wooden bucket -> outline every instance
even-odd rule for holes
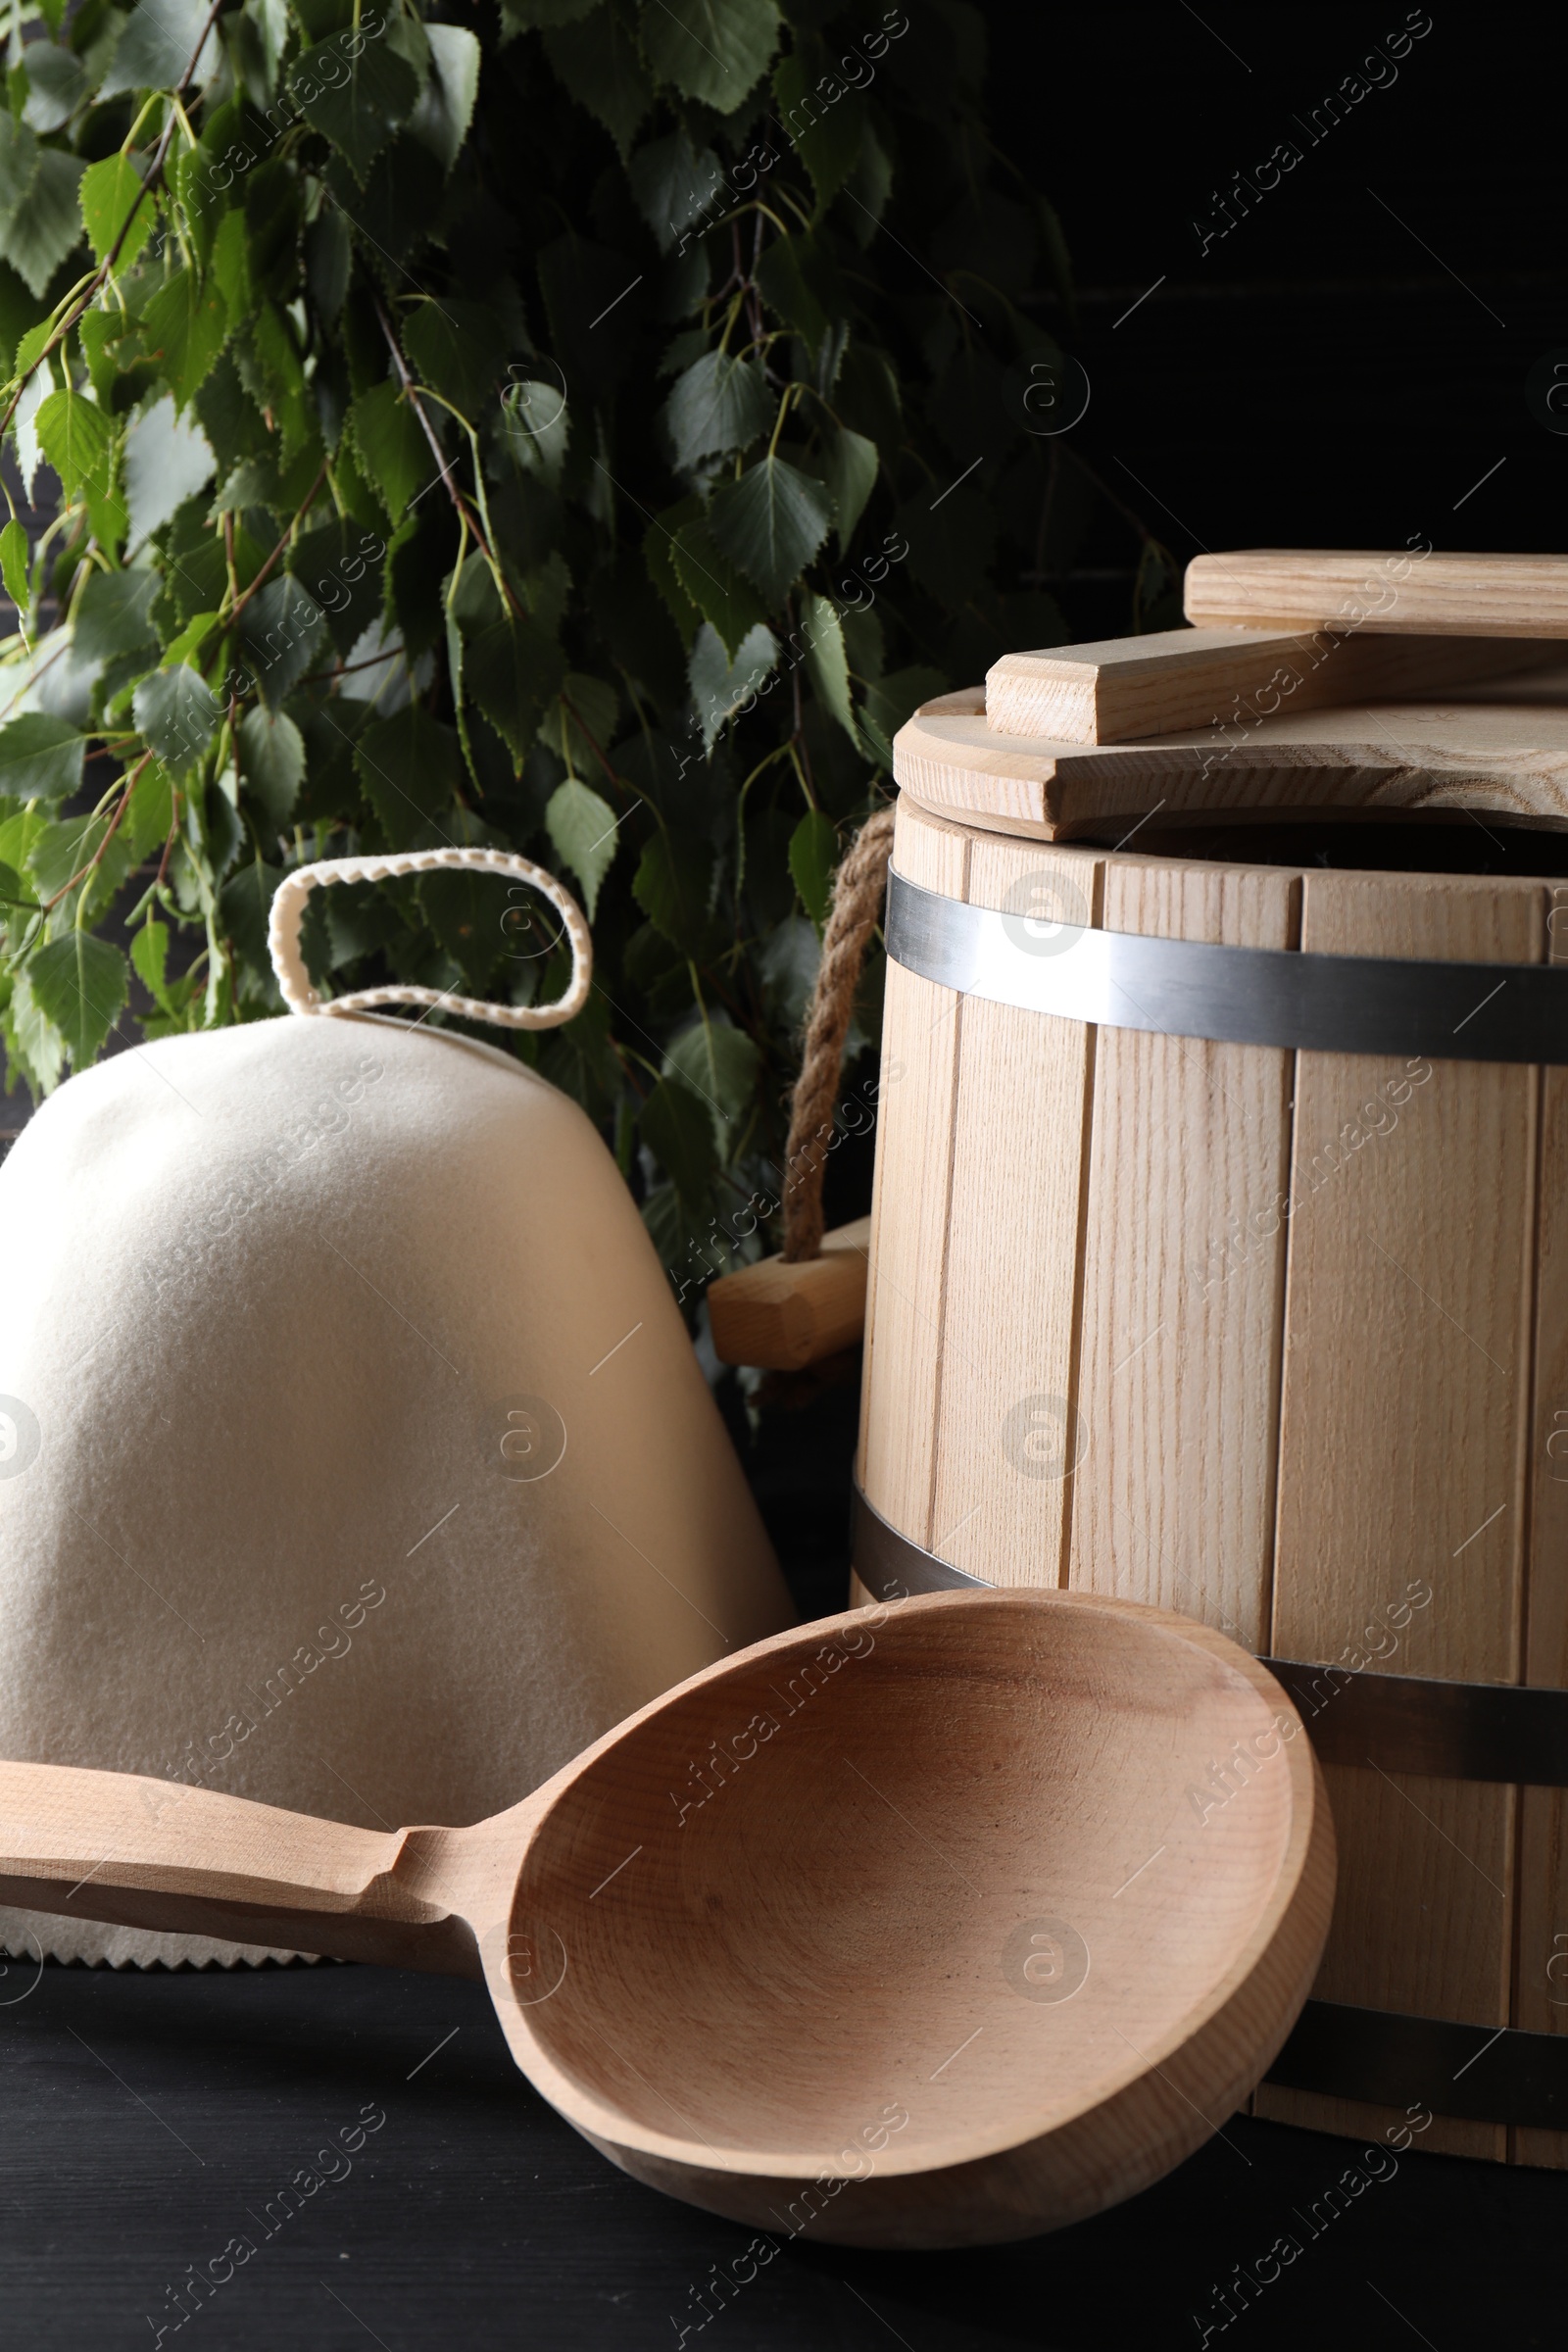
[[[1416,746],[1314,716],[1282,748],[1255,729],[1234,759],[1134,745],[1074,755],[994,734],[977,692],[926,707],[901,734],[856,1547],[858,1596],[964,1580],[1086,1588],[1194,1614],[1281,1664],[1325,1761],[1342,1851],[1337,1922],[1312,2004],[1254,2106],[1261,2116],[1470,2155],[1562,2167],[1568,2157],[1568,977],[1520,973],[1568,956],[1568,707],[1508,732],[1462,712],[1415,713]],[[1247,1802],[1248,1760],[1219,1757],[1194,1807]],[[1191,950],[1095,946],[1119,932]]]

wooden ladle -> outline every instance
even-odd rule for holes
[[[955,2246],[1023,2236],[1083,2218],[1149,2184],[1219,2128],[1265,2071],[1303,2002],[1327,1933],[1335,1876],[1332,1821],[1309,1742],[1282,1690],[1248,1653],[1195,1621],[1085,1593],[1003,1591],[934,1595],[820,1621],[752,1646],[629,1718],[514,1808],[473,1826],[372,1833],[173,1783],[28,1763],[0,1764],[0,1902],[484,1978],[519,2068],[611,2161],[662,2190],[766,2230],[865,2245]]]

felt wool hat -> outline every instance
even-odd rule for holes
[[[438,862],[487,863],[533,882],[560,906],[575,950],[573,985],[560,1004],[523,1013],[410,990],[341,1000],[328,1017],[287,1017],[143,1045],[74,1077],[37,1111],[0,1172],[8,1278],[0,1329],[0,1757],[133,1771],[370,1827],[472,1822],[516,1801],[622,1717],[704,1666],[792,1621],[787,1592],[664,1275],[612,1155],[577,1105],[500,1050],[374,1013],[390,994],[538,1026],[570,1015],[587,993],[587,927],[554,879],[498,853],[450,852]],[[13,1950],[114,1962],[261,1957],[244,1947],[3,1911],[0,1937]],[[318,1011],[296,951],[300,909],[312,882],[416,871],[426,855],[298,869],[273,905],[273,953],[288,1002]]]

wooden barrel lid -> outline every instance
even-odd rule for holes
[[[988,723],[986,689],[978,685],[920,706],[894,740],[895,776],[904,793],[933,813],[985,830],[1052,841],[1083,837],[1109,816],[1165,809],[1476,810],[1525,820],[1568,822],[1568,662],[1456,688],[1446,699],[1350,704],[1174,731],[1118,743],[1072,743],[1004,731]]]

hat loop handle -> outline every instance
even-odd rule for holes
[[[272,897],[269,928],[269,948],[273,971],[288,1011],[303,1016],[359,1012],[398,1004],[417,1004],[506,1028],[539,1032],[570,1021],[586,1005],[592,975],[592,943],[587,923],[573,896],[549,872],[514,853],[477,847],[455,847],[323,860],[297,867],[285,875]],[[505,1004],[413,984],[392,984],[323,1001],[310,980],[299,943],[307,896],[317,886],[352,882],[372,882],[450,868],[477,869],[507,875],[537,890],[561,914],[572,956],[572,971],[565,993],[553,1004],[540,1006]]]

